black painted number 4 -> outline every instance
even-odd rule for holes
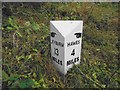
[[[73,49],[71,55],[73,55],[74,57],[75,53],[75,49]]]

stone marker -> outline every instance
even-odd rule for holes
[[[54,65],[57,69],[59,71],[63,74],[65,75],[70,68],[72,68],[73,64],[78,64],[80,63],[81,53],[81,47],[82,37],[83,25],[83,21],[73,21],[69,20],[71,21],[50,21],[50,25],[51,41],[51,55],[52,61]]]

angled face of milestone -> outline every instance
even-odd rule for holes
[[[79,25],[83,23],[83,21],[50,21],[51,25],[53,25],[59,32],[59,34],[60,32],[62,36],[65,37],[72,31],[76,28],[81,26]],[[79,31],[79,32],[83,32],[81,31],[83,30]]]
[[[82,34],[83,25],[83,21],[50,21],[50,25],[51,37],[51,55],[53,63],[58,71],[59,71],[63,74],[65,75],[70,68],[72,68],[73,64],[79,64],[80,62],[81,50]]]

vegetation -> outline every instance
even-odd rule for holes
[[[118,3],[79,3],[74,3],[3,3],[2,34],[2,68],[3,88],[48,88],[106,88],[120,88],[120,70],[118,66],[119,63],[118,58],[119,51],[118,50],[119,46],[118,39]],[[73,68],[68,71],[67,75],[63,76],[56,70],[51,62],[50,53],[50,28],[49,23],[50,25],[50,20],[84,20],[82,51],[81,61],[79,65],[74,65]]]

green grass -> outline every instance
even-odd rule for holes
[[[2,33],[2,62],[3,88],[48,88],[106,88],[119,88],[120,81],[118,63],[119,63],[118,58],[119,51],[118,50],[119,46],[118,39],[118,3],[61,3],[2,3],[8,5],[3,10]],[[63,76],[57,71],[51,62],[50,53],[50,28],[49,23],[50,25],[50,20],[83,20],[84,24],[83,33],[83,41],[82,50],[81,61],[79,65],[75,65],[73,68],[68,71],[67,75]],[[7,9],[10,12],[6,12]]]

